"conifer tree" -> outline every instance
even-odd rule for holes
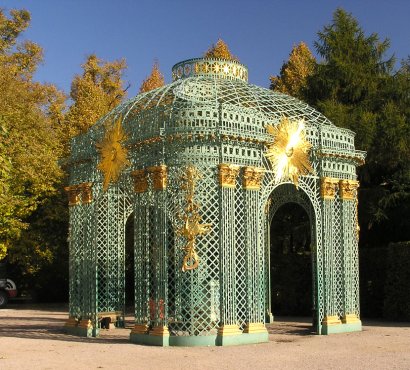
[[[393,68],[395,60],[393,56],[386,57],[389,46],[389,40],[380,40],[377,34],[366,35],[356,19],[350,14],[339,8],[334,13],[332,22],[320,31],[315,45],[317,52],[322,59],[315,67],[314,71],[307,81],[307,87],[304,93],[306,100],[337,125],[353,130],[356,134],[355,143],[356,148],[367,151],[366,164],[358,168],[361,185],[359,192],[361,198],[359,211],[361,226],[360,245],[378,246],[387,245],[390,241],[410,240],[410,167],[409,163],[410,133],[410,119],[409,100],[410,80],[406,66],[394,74]]]
[[[214,43],[204,54],[205,59],[206,58],[210,58],[225,59],[230,60],[239,61],[238,58],[231,53],[228,46],[222,39],[218,39],[218,40],[215,45]]]
[[[156,61],[153,65],[151,73],[142,83],[139,91],[140,93],[144,93],[160,87],[164,86],[165,82],[164,77],[160,70],[159,69],[159,65]]]

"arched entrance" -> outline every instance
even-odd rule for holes
[[[316,238],[315,213],[311,201],[304,191],[296,188],[293,184],[282,184],[274,189],[271,193],[266,206],[266,244],[267,292],[266,297],[267,311],[273,321],[274,315],[287,316],[310,316],[314,329],[318,330],[317,323],[318,307],[316,287],[317,275],[316,262]]]
[[[301,205],[294,203],[286,203],[281,206],[272,217],[270,221],[270,247],[271,305],[273,314],[283,316],[311,316],[313,304],[312,293],[311,232],[310,221],[308,215]]]

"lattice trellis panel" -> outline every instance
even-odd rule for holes
[[[128,218],[132,211],[132,202],[121,187],[117,186],[111,188],[96,201],[96,218],[97,222],[96,229],[95,251],[96,255],[96,262],[95,266],[97,286],[96,308],[97,312],[101,312],[124,311],[125,296],[125,225]]]
[[[197,184],[195,199],[200,206],[201,222],[213,224],[211,230],[206,236],[197,239],[196,249],[200,259],[200,266],[194,270],[182,272],[182,263],[185,253],[184,249],[185,243],[184,239],[175,233],[181,222],[175,216],[183,210],[185,200],[180,188],[181,182],[180,178],[184,171],[184,166],[169,169],[168,212],[170,225],[173,225],[174,232],[169,233],[169,253],[170,257],[168,260],[169,328],[172,334],[177,336],[186,335],[203,335],[216,334],[219,318],[219,289],[218,222],[219,218],[218,199],[218,186],[216,181],[215,168],[203,167],[198,166],[201,177]]]

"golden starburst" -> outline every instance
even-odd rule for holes
[[[282,181],[291,180],[298,188],[298,177],[314,172],[309,159],[309,152],[312,146],[307,140],[303,131],[305,126],[303,120],[295,121],[291,121],[285,116],[277,126],[269,125],[266,126],[268,133],[274,137],[274,142],[268,146],[265,155],[272,165],[275,176],[275,184]]]
[[[97,168],[103,172],[104,177],[103,188],[105,192],[111,182],[115,183],[118,180],[122,170],[131,163],[127,160],[127,149],[121,145],[126,140],[126,136],[122,128],[121,123],[122,118],[120,116],[110,130],[107,130],[106,134],[102,141],[96,145],[101,157],[100,161]]]

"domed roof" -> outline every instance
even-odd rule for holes
[[[290,96],[248,83],[248,71],[245,66],[235,61],[196,58],[177,63],[173,68],[173,82],[157,89],[141,94],[121,104],[98,122],[91,130],[97,130],[109,117],[121,115],[126,122],[136,113],[158,107],[172,106],[178,102],[184,101],[197,104],[216,105],[230,105],[254,111],[263,115],[268,119],[276,120],[285,116],[291,119],[304,119],[308,126],[334,125],[324,116],[304,102]]]
[[[296,98],[248,83],[248,69],[238,62],[219,59],[201,59],[184,60],[173,67],[173,82],[157,89],[141,94],[119,105],[91,127],[87,133],[73,138],[70,163],[79,165],[74,172],[86,173],[85,166],[93,167],[89,161],[99,162],[98,148],[104,139],[119,122],[124,132],[123,140],[130,153],[133,168],[163,161],[165,155],[173,160],[176,155],[182,160],[196,158],[201,161],[204,157],[201,147],[211,152],[210,156],[216,161],[217,151],[214,145],[228,145],[226,161],[240,161],[249,165],[260,165],[262,149],[274,140],[267,130],[266,125],[278,125],[284,117],[291,121],[303,120],[306,139],[311,143],[314,156],[337,160],[348,160],[352,163],[347,166],[337,164],[341,169],[345,168],[346,176],[355,177],[354,163],[363,163],[366,154],[354,149],[354,131],[337,127],[318,111]],[[325,176],[334,176],[334,164],[330,164]]]

